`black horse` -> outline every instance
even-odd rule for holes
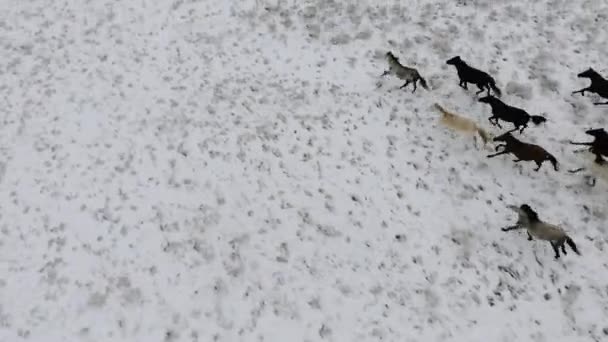
[[[506,104],[494,96],[489,95],[481,98],[478,100],[479,102],[489,104],[492,110],[492,115],[489,119],[490,123],[501,128],[502,128],[498,122],[499,118],[504,121],[513,123],[515,130],[519,129],[521,134],[524,129],[528,127],[527,123],[531,120],[535,125],[539,125],[540,123],[547,122],[545,118],[541,116],[528,114],[525,110],[515,107]]]
[[[496,85],[495,80],[487,73],[470,66],[466,63],[458,56],[456,56],[446,61],[446,64],[455,66],[460,80],[459,84],[462,88],[467,89],[467,83],[471,83],[476,84],[479,90],[476,94],[481,94],[486,88],[489,96],[491,88],[497,96],[501,96],[501,91]]]
[[[572,94],[580,93],[584,96],[585,91],[598,94],[602,98],[608,99],[608,80],[602,77],[601,75],[591,68],[577,75],[580,78],[588,78],[592,81],[589,87],[573,92]],[[593,105],[608,105],[608,101],[606,102],[597,102]]]

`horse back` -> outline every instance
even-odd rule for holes
[[[510,122],[517,124],[523,125],[527,123],[530,114],[519,108],[507,105],[499,100],[497,100],[491,104],[493,114],[499,118],[505,121]]]
[[[558,226],[542,222],[538,223],[535,223],[533,228],[529,229],[530,234],[534,237],[540,240],[553,241],[557,241],[561,239],[565,236],[565,232]]]
[[[515,107],[506,105],[506,111],[507,109],[509,115],[513,121],[512,122],[524,124],[529,120],[530,115],[524,110],[520,108]]]
[[[597,94],[604,98],[608,98],[608,80],[604,80],[601,85],[602,86],[597,87]]]
[[[485,72],[467,65],[461,65],[458,69],[458,73],[461,79],[470,83],[486,83],[491,80],[490,75]]]
[[[512,151],[519,159],[528,161],[533,160],[544,160],[546,156],[550,155],[545,149],[538,145],[526,143],[520,143],[522,144]]]
[[[413,79],[419,77],[419,75],[418,71],[414,68],[409,67],[401,65],[397,67],[396,66],[396,71],[395,71],[398,77],[402,78]]]

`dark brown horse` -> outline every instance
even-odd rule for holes
[[[493,141],[505,142],[496,146],[496,152],[501,148],[504,150],[486,157],[491,158],[499,155],[511,153],[518,158],[513,162],[526,161],[534,161],[538,166],[534,171],[539,171],[544,161],[548,160],[552,163],[555,170],[558,171],[558,164],[556,158],[553,156],[543,148],[537,145],[522,142],[514,137],[510,131],[494,138]]]

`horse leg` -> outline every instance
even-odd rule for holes
[[[501,228],[502,231],[506,232],[511,230],[522,229],[523,227],[516,225],[508,227],[504,228]]]
[[[528,241],[532,241],[533,239],[529,232],[527,233],[528,239]]]
[[[476,92],[476,95],[478,95],[484,91],[485,90],[483,86],[484,85],[477,84],[477,86],[479,90],[479,91]]]
[[[498,117],[497,117],[493,115],[493,116],[490,117],[489,120],[491,124],[500,128],[501,130],[502,128],[502,127],[499,123]],[[494,119],[494,121],[491,120]]]
[[[569,141],[570,144],[575,145],[592,146],[594,145],[594,142],[579,142]],[[592,151],[591,148],[590,151]]]
[[[538,172],[542,166],[543,161],[535,161],[538,166],[536,169],[533,169],[537,172]]]
[[[550,243],[555,253],[555,259],[559,259],[560,256],[559,251],[557,244],[552,241],[550,241]]]
[[[399,89],[401,89],[407,86],[410,82],[409,80],[405,82]]]
[[[584,88],[577,91],[572,92],[572,96],[573,95],[577,93],[581,93],[582,96],[584,96],[584,92],[590,90],[590,87],[586,87],[588,88]]]
[[[586,175],[588,176],[585,176],[585,181],[588,186],[593,187],[595,186],[596,182],[596,178],[590,175]]]
[[[524,124],[520,130],[519,131],[519,132],[521,135],[526,127],[527,129],[527,124]]]
[[[600,165],[603,165],[605,161],[604,160],[602,157],[601,153],[597,153],[592,147],[591,152],[595,154],[595,157],[594,162]]]
[[[576,169],[568,170],[569,173],[577,173],[581,171],[585,170],[585,167],[583,167]]]
[[[413,89],[412,93],[414,93],[416,91],[417,87],[416,83],[418,82],[416,81],[411,82],[413,83]]]
[[[490,155],[487,156],[487,158],[492,158],[496,156],[509,153],[510,151],[505,150],[505,151],[500,152]]]
[[[560,243],[562,253],[565,255],[567,255],[566,249],[565,246],[565,240],[562,240]]]

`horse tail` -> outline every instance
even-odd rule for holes
[[[501,90],[497,87],[494,79],[492,78],[490,78],[489,82],[488,82],[490,86],[497,96],[500,97],[502,93],[501,94]]]
[[[482,128],[478,127],[477,126],[477,131],[480,136],[482,139],[484,143],[484,145],[487,144],[487,143],[491,138],[490,134]]]
[[[547,154],[547,159],[552,163],[555,170],[555,171],[559,171],[558,164],[558,163],[555,157],[548,153]]]
[[[542,123],[547,121],[545,117],[538,115],[532,115],[531,118],[532,122],[536,125],[538,125]]]
[[[577,248],[576,244],[574,242],[570,237],[566,236],[565,239],[566,242],[570,247],[576,254],[581,255],[581,254]]]
[[[436,104],[435,102],[434,107],[438,110],[443,114],[448,114],[449,112],[447,110],[437,103]]]
[[[429,88],[425,79],[420,76],[419,77],[419,78],[421,85],[424,89],[429,90]]]

